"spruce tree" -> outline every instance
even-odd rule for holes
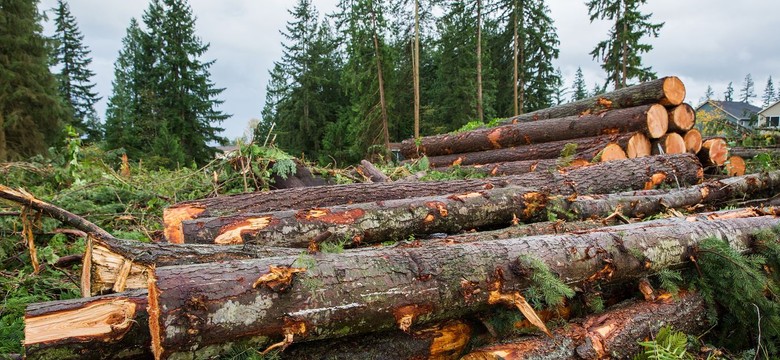
[[[99,141],[102,137],[101,126],[94,106],[100,99],[94,89],[95,84],[92,80],[95,74],[89,67],[92,61],[89,50],[83,43],[84,37],[79,30],[75,19],[71,13],[68,4],[63,0],[58,0],[56,8],[54,21],[56,29],[54,36],[55,46],[53,56],[53,65],[60,70],[57,76],[61,96],[65,99],[73,118],[69,123],[82,134],[86,134],[88,140],[92,142]]]
[[[754,83],[752,79],[752,74],[747,74],[744,81],[743,86],[740,90],[740,101],[750,103],[751,99],[756,97],[754,87]]]
[[[710,100],[713,98],[714,94],[714,92],[711,86],[709,84],[705,93],[705,100]]]
[[[613,21],[613,25],[609,32],[609,38],[598,43],[591,53],[593,59],[599,61],[607,74],[607,83],[612,81],[616,89],[628,86],[630,80],[635,79],[641,82],[656,78],[656,74],[652,71],[652,67],[643,67],[641,55],[650,51],[654,47],[641,41],[645,36],[657,37],[664,23],[653,23],[649,21],[652,14],[644,14],[640,12],[639,7],[647,2],[644,0],[588,0],[587,4],[591,22],[597,19]]]
[[[69,115],[58,92],[55,78],[49,70],[49,55],[46,39],[42,36],[41,19],[37,10],[37,1],[21,0],[0,0],[0,162],[25,158],[38,154],[44,154],[49,146],[57,146],[62,138],[61,130]]]
[[[572,101],[576,101],[584,99],[588,97],[588,92],[585,81],[583,73],[581,67],[578,67],[577,71],[575,74],[574,82],[572,86],[573,90],[573,94]]]
[[[733,83],[731,82],[730,81],[725,92],[724,93],[724,101],[728,101],[729,102],[733,101],[733,96],[734,92]]]
[[[763,101],[762,106],[765,108],[769,106],[772,102],[776,101],[776,95],[773,81],[771,76],[769,76],[764,92],[762,99]]]

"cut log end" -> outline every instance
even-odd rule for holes
[[[661,138],[656,146],[653,147],[652,152],[655,154],[660,154],[662,150],[664,154],[681,154],[686,152],[686,144],[682,136],[676,133],[668,133]],[[661,149],[657,149],[660,145]]]
[[[186,205],[188,206],[175,207],[171,207],[164,209],[163,214],[164,234],[167,241],[171,243],[184,243],[183,239],[182,222],[186,220],[191,220],[196,218],[205,211],[205,208],[196,206]]]
[[[651,143],[649,139],[644,135],[640,133],[637,133],[629,139],[626,149],[626,153],[629,158],[634,158],[648,156],[651,154]]]
[[[667,110],[662,105],[656,104],[650,107],[647,112],[647,123],[648,133],[651,138],[659,138],[665,134],[668,130],[669,122],[669,116]]]
[[[129,289],[145,288],[147,285],[147,275],[149,268],[140,264],[134,262],[102,245],[96,244],[91,247],[92,260],[91,281],[91,289],[94,294],[104,293],[111,290],[115,292],[120,292]]]
[[[686,149],[687,152],[695,154],[701,150],[702,144],[702,136],[700,132],[695,129],[691,129],[685,133],[683,139],[685,143]]]
[[[40,316],[25,316],[25,335],[24,346],[36,344],[55,342],[62,339],[78,337],[97,339],[108,341],[119,339],[127,332],[134,323],[136,304],[128,299],[115,299],[111,300],[100,300],[79,309],[48,314]]]
[[[681,105],[685,98],[686,92],[685,87],[683,83],[677,76],[671,76],[664,79],[663,88],[665,98],[661,100],[661,105],[673,106]]]
[[[606,146],[602,152],[600,161],[605,162],[617,160],[627,159],[627,155],[625,151],[621,148],[619,144],[611,143]]]
[[[688,104],[682,104],[672,108],[668,111],[669,123],[669,131],[685,132],[692,129],[695,123],[695,110]]]
[[[701,152],[704,152],[700,158],[703,158],[704,162],[709,165],[713,165],[720,166],[724,165],[728,158],[728,146],[725,140],[721,138],[715,138],[706,140],[702,144],[702,148]]]
[[[745,174],[746,170],[746,166],[745,162],[743,158],[739,156],[734,155],[729,157],[727,161],[725,167],[726,171],[729,176],[741,176]]]

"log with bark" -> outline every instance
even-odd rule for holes
[[[147,359],[152,357],[148,324],[146,288],[129,292],[96,297],[29,304],[25,313],[25,335],[24,346],[27,359],[72,359],[77,360],[100,359]]]
[[[564,159],[548,159],[534,160],[518,161],[479,165],[462,166],[461,169],[472,172],[487,174],[491,176],[501,176],[527,174],[532,172],[551,171],[565,168],[590,165],[592,163],[588,160],[575,158],[570,160]]]
[[[632,138],[636,144],[647,142],[649,147],[649,141],[643,133],[633,132],[635,133],[623,133],[611,135],[604,135],[587,138],[580,138],[527,145],[522,145],[509,148],[487,150],[476,152],[434,156],[427,158],[431,167],[445,167],[459,165],[473,165],[512,161],[551,159],[561,157],[563,152],[570,152],[575,157],[590,160],[596,158],[609,143],[617,143],[625,150]]]
[[[669,119],[668,130],[671,132],[677,132],[683,134],[692,129],[695,124],[695,111],[691,105],[684,103],[677,106],[670,107],[668,111],[668,121]]]
[[[361,160],[360,164],[357,168],[357,172],[372,182],[387,182],[391,181],[387,175],[386,175],[373,164],[365,159]]]
[[[739,156],[745,159],[751,159],[760,154],[768,154],[774,157],[780,156],[780,147],[732,147],[729,149],[731,154]]]
[[[686,151],[690,153],[697,154],[701,150],[702,144],[702,136],[699,130],[695,129],[690,129],[692,130],[687,131],[683,137],[686,147]]]
[[[712,138],[704,141],[703,140],[701,149],[698,153],[699,158],[704,166],[722,166],[727,160],[729,155],[729,151],[727,143],[724,138]]]
[[[657,79],[574,102],[527,113],[504,120],[502,123],[516,123],[592,113],[596,113],[607,110],[632,107],[657,103],[667,106],[681,105],[685,97],[685,87],[681,80],[674,76]]]
[[[84,293],[93,295],[111,292],[120,292],[130,289],[147,288],[147,275],[152,267],[181,265],[241,259],[247,259],[302,254],[302,249],[260,247],[251,245],[237,246],[221,246],[217,247],[198,244],[145,243],[131,240],[91,238],[88,244],[90,250],[85,253],[90,258],[83,260],[89,272],[89,289],[82,289]]]
[[[601,218],[617,212],[627,217],[642,217],[660,213],[669,209],[681,209],[701,207],[705,205],[714,205],[725,206],[728,201],[761,198],[774,195],[780,187],[780,170],[768,173],[754,174],[709,181],[705,183],[691,187],[668,190],[656,190],[595,196],[581,196],[572,201],[564,198],[552,198],[550,208],[560,210],[559,217],[590,218]]]
[[[549,359],[582,359],[629,358],[644,349],[638,343],[655,336],[662,327],[671,326],[674,330],[693,335],[703,333],[710,325],[707,316],[707,310],[703,298],[695,293],[683,293],[678,297],[653,302],[639,301],[630,301],[616,306],[601,314],[592,315],[576,323],[571,323],[554,331],[553,337],[526,337],[501,344],[480,348],[463,357],[464,360],[507,360],[540,358]]]
[[[576,115],[562,118],[515,124],[451,134],[437,135],[402,141],[401,152],[408,159],[423,155],[432,156],[472,152],[557,141],[636,131],[643,132],[651,138],[657,138],[667,133],[668,117],[667,111],[662,105],[654,104],[609,111],[598,114]]]
[[[656,141],[653,142],[652,151],[653,154],[679,154],[687,152],[686,145],[684,138],[680,135],[676,133],[667,133]]]
[[[663,157],[651,157],[592,165],[588,167],[566,170],[562,172],[540,172],[532,174],[481,179],[428,182],[365,183],[322,187],[313,187],[254,193],[205,199],[179,203],[165,209],[163,216],[166,238],[173,243],[184,243],[184,235],[182,228],[182,221],[228,215],[262,213],[282,210],[318,208],[336,205],[408,198],[477,191],[490,187],[499,187],[510,185],[531,187],[541,186],[543,191],[568,194],[607,193],[643,188],[653,175],[664,173],[669,184],[697,183],[703,176],[701,166],[694,155],[675,155]]]
[[[596,232],[581,234],[567,234],[427,247],[382,249],[298,257],[283,257],[157,268],[149,283],[149,307],[152,348],[157,358],[167,358],[174,355],[202,356],[232,343],[244,341],[260,346],[273,342],[276,349],[301,340],[316,340],[400,328],[457,318],[482,311],[499,303],[517,307],[521,290],[530,285],[523,259],[528,256],[539,259],[568,284],[580,284],[590,281],[624,282],[648,275],[662,269],[687,263],[690,249],[704,239],[718,236],[739,251],[747,251],[754,231],[780,226],[780,219],[770,216],[753,218],[689,222],[684,227],[674,221],[665,227],[653,221],[616,227],[619,233]]]

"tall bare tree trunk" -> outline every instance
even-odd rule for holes
[[[0,162],[4,162],[7,161],[7,157],[6,142],[4,128],[4,115],[0,113]]]
[[[627,22],[623,20],[623,27],[622,36],[620,37],[622,45],[622,87],[626,87],[627,75],[627,33],[628,31],[627,26]],[[623,17],[627,13],[627,9],[628,5],[624,1],[624,6]]]
[[[379,46],[377,31],[376,16],[375,11],[372,6],[371,11],[373,40],[375,48],[375,55],[377,67],[378,82],[379,88],[380,102],[382,121],[382,128],[384,145],[386,149],[389,149],[389,132],[387,108],[385,97],[383,73],[382,69],[381,52]]]
[[[483,100],[482,81],[482,67],[481,44],[481,23],[482,0],[477,0],[477,51],[476,49],[477,55],[477,111],[480,122],[484,122]]]
[[[618,46],[622,46],[622,37],[619,28],[621,16],[620,11],[621,11],[620,4],[618,4],[615,16],[615,34],[616,38],[614,44],[613,49],[615,61],[613,78],[616,90],[621,88],[621,74],[620,63],[619,59]]]
[[[415,0],[415,34],[413,58],[414,98],[414,135],[415,139],[420,137],[420,76],[419,69],[420,65],[419,36],[419,1]]]
[[[518,101],[518,83],[519,79],[518,58],[519,49],[518,38],[518,30],[517,7],[517,0],[514,4],[513,15],[514,26],[513,43],[513,75],[514,73],[513,82],[513,93],[514,117],[520,114],[519,110]]]
[[[520,12],[519,17],[519,21],[518,30],[523,33],[523,39],[518,38],[519,53],[517,61],[519,62],[519,69],[525,69],[525,28],[523,12],[524,6],[524,0],[520,0],[519,10]],[[518,108],[519,114],[524,113],[525,82],[526,78],[518,73],[518,81],[517,86],[519,94],[518,97]]]

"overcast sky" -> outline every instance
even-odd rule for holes
[[[775,40],[780,1],[766,0],[652,0],[641,10],[654,13],[653,22],[666,22],[658,38],[647,40],[656,48],[644,56],[644,65],[653,67],[659,76],[678,75],[687,87],[687,101],[695,106],[703,96],[708,85],[712,86],[717,97],[721,97],[730,81],[734,83],[736,97],[747,73],[752,73],[757,97],[753,102],[758,106],[769,76],[777,82],[780,78],[780,41]],[[218,87],[226,88],[221,97],[225,102],[220,109],[233,116],[222,124],[225,129],[224,136],[234,139],[243,133],[250,119],[259,118],[264,102],[268,71],[281,56],[280,31],[290,19],[287,9],[296,3],[292,0],[190,0],[197,22],[197,35],[212,46],[202,60],[217,60],[212,69],[212,79]],[[69,0],[70,7],[93,57],[92,68],[96,73],[97,90],[103,98],[96,109],[103,119],[107,100],[110,95],[114,61],[121,47],[121,40],[132,17],[140,18],[147,5],[145,0]],[[582,68],[590,90],[596,82],[603,83],[604,73],[588,54],[598,42],[605,38],[609,24],[605,22],[589,22],[584,0],[548,0],[560,41],[560,57],[556,64],[562,71],[569,88],[578,65]],[[323,12],[334,11],[336,0],[312,0],[316,7]],[[56,0],[42,0],[41,9],[50,9],[56,4]],[[46,27],[46,34],[51,36],[51,27]]]

